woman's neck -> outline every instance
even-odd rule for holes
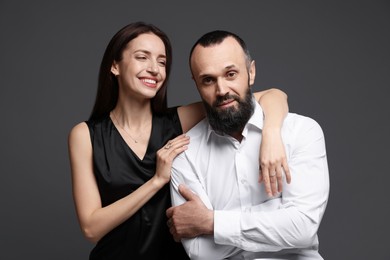
[[[128,127],[134,129],[134,130],[139,129],[143,129],[147,125],[151,123],[152,115],[151,103],[149,99],[147,102],[138,102],[134,100],[130,102],[121,102],[119,101],[111,113],[114,113],[115,118],[122,127]]]

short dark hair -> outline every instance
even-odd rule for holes
[[[190,67],[191,69],[191,58],[194,50],[197,45],[199,45],[203,47],[207,47],[219,44],[223,42],[227,37],[231,37],[233,38],[239,43],[243,50],[246,56],[248,69],[249,69],[250,63],[252,60],[249,51],[245,42],[242,38],[235,34],[234,33],[222,30],[215,30],[210,32],[209,32],[200,37],[195,43],[191,49],[189,57],[189,61]]]

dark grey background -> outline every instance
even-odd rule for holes
[[[225,29],[238,33],[246,40],[257,63],[256,90],[277,86],[289,94],[290,110],[316,119],[322,125],[326,138],[331,180],[331,195],[319,234],[320,238],[320,251],[325,259],[390,259],[389,246],[389,199],[386,190],[389,184],[388,160],[389,136],[389,111],[385,89],[390,86],[390,1],[208,1],[192,1],[176,1],[175,5],[167,1],[82,1],[72,3],[68,1],[0,1],[0,109],[1,113],[0,142],[0,207],[0,259],[86,259],[92,245],[83,238],[78,226],[72,199],[67,146],[67,134],[73,125],[88,118],[95,97],[98,69],[104,49],[114,33],[129,22],[141,20],[156,24],[170,36],[174,47],[174,64],[169,93],[169,104],[173,106],[198,101],[199,97],[190,77],[187,60],[189,50],[195,40],[204,33],[216,29]]]

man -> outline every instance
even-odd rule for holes
[[[268,197],[263,186],[257,182],[259,147],[262,136],[262,108],[254,101],[250,88],[255,82],[255,63],[251,59],[244,41],[235,34],[224,31],[215,31],[204,35],[195,44],[190,53],[190,64],[192,75],[207,111],[207,117],[187,133],[191,140],[188,149],[174,160],[172,168],[171,186],[173,207],[167,210],[168,222],[171,232],[177,241],[181,240],[189,256],[193,259],[260,259],[264,258],[277,259],[323,259],[319,254],[317,232],[327,204],[329,192],[329,180],[324,137],[321,128],[314,120],[300,115],[289,113],[284,122],[281,132],[285,145],[290,171],[294,181],[288,185],[284,185],[282,192],[272,198]]]

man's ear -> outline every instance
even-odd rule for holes
[[[113,76],[117,76],[119,75],[119,71],[118,64],[114,61],[111,67],[111,72],[115,75]]]
[[[251,87],[253,85],[255,81],[256,69],[255,64],[255,60],[252,60],[250,65],[249,72],[249,83]]]

